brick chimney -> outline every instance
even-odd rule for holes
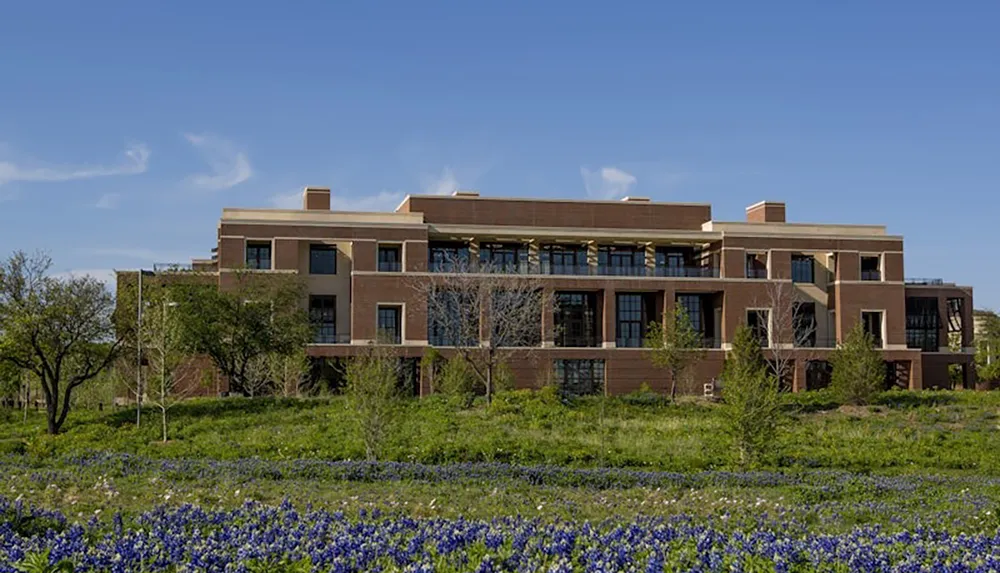
[[[762,201],[746,208],[746,221],[752,223],[782,223],[786,222],[786,208],[784,202]]]
[[[303,194],[303,210],[330,210],[331,200],[330,188],[306,187]]]

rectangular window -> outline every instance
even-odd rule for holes
[[[616,327],[616,343],[617,347],[634,348],[642,347],[645,334],[649,323],[652,319],[652,301],[648,300],[649,296],[643,293],[618,293],[616,297],[616,310],[617,314]]]
[[[402,272],[402,266],[401,247],[398,245],[379,245],[377,254],[378,260],[378,272]]]
[[[882,333],[883,315],[882,311],[863,311],[861,315],[864,332],[872,337],[875,348],[883,348],[883,337]]]
[[[248,269],[265,270],[271,270],[271,242],[247,242],[246,247],[246,265]]]
[[[940,315],[938,309],[938,299],[934,297],[906,297],[906,339],[908,348],[919,349],[925,352],[939,352]]]
[[[814,283],[814,257],[807,255],[792,255],[791,262],[792,281],[799,283]]]
[[[489,316],[494,317],[501,316],[508,317],[507,320],[492,320],[491,346],[499,348],[522,347],[536,347],[541,345],[541,311],[542,291],[538,291],[496,289],[492,291],[490,298],[491,307]]]
[[[337,249],[335,245],[315,244],[310,244],[310,274],[331,275],[336,274]]]
[[[758,340],[762,347],[770,347],[769,324],[769,310],[763,309],[748,309],[746,314],[747,320],[747,324],[753,334]]]
[[[431,346],[475,346],[479,340],[479,316],[478,305],[474,304],[473,299],[470,295],[443,289],[437,290],[432,294],[433,300],[428,306],[428,341]]]
[[[539,256],[542,274],[561,275],[589,275],[590,271],[586,246],[576,245],[543,245],[539,252]]]
[[[806,364],[806,390],[818,390],[829,387],[832,376],[832,366],[828,361],[818,360],[809,360]]]
[[[605,367],[604,360],[596,359],[581,359],[577,360],[565,359],[556,359],[554,363],[554,375],[556,383],[563,394],[572,396],[591,395],[603,393],[604,385]]]
[[[377,329],[378,341],[382,343],[393,344],[400,344],[402,332],[401,321],[402,310],[400,306],[396,305],[379,305],[377,312]]]
[[[817,338],[816,333],[817,329],[816,310],[815,303],[809,302],[794,302],[793,307],[792,319],[794,334],[794,345],[797,347],[816,347]]]
[[[527,273],[529,252],[528,245],[520,243],[482,243],[480,247],[480,263],[485,272],[512,273]]]
[[[433,242],[429,244],[429,270],[432,272],[469,272],[469,248],[467,244],[458,242]]]
[[[309,316],[314,335],[314,343],[328,344],[336,342],[336,297],[331,295],[311,295],[309,298]]]
[[[860,256],[861,272],[861,276],[860,277],[862,281],[882,281],[881,270],[881,257],[876,255],[876,256]]]
[[[692,328],[701,334],[703,338],[707,338],[706,333],[706,323],[704,311],[703,296],[696,294],[678,294],[675,298],[675,304],[679,305],[684,308]]]
[[[598,346],[596,311],[596,293],[580,292],[556,292],[555,297],[554,323],[555,335],[555,345],[561,347],[593,347]]]
[[[764,279],[768,278],[767,261],[767,255],[758,253],[759,254],[746,253],[746,278],[757,279]]]
[[[647,272],[645,261],[645,247],[619,246],[600,246],[598,250],[598,262],[600,274],[604,275],[625,276],[645,276]]]

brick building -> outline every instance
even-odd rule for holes
[[[747,208],[745,222],[713,221],[710,204],[655,203],[635,196],[616,201],[487,198],[470,191],[448,196],[408,196],[394,212],[363,213],[331,211],[329,189],[306,188],[301,210],[224,209],[218,228],[218,242],[213,259],[156,267],[157,280],[210,280],[224,288],[234,268],[248,267],[263,273],[299,273],[309,286],[308,308],[317,333],[307,352],[320,360],[351,356],[383,332],[397,342],[400,356],[417,360],[435,341],[412,281],[448,270],[453,257],[503,264],[509,271],[535,275],[559,306],[540,317],[541,344],[510,364],[519,388],[536,386],[545,376],[618,394],[636,390],[644,383],[661,392],[669,386],[666,373],[652,366],[640,344],[644,326],[683,304],[704,339],[705,353],[692,382],[679,391],[698,394],[720,373],[725,354],[740,323],[750,323],[770,352],[779,349],[795,360],[788,384],[797,391],[823,386],[829,379],[829,352],[860,320],[877,341],[886,362],[886,385],[913,388],[974,386],[972,289],[936,280],[904,280],[903,237],[888,234],[883,226],[788,223],[783,202],[761,202]],[[796,323],[811,325],[805,336],[782,339],[773,332],[775,284],[794,292]],[[414,391],[428,392],[428,381],[423,379]]]

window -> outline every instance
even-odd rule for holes
[[[946,298],[948,329],[949,334],[961,333],[963,329],[963,321],[964,299],[960,298]]]
[[[860,257],[861,269],[861,275],[860,277],[862,281],[881,281],[881,257],[876,255],[874,256],[864,256]]]
[[[816,335],[817,325],[815,303],[809,302],[795,302],[793,305],[792,319],[794,331],[794,345],[798,347],[807,347],[811,348],[816,346],[817,339]]]
[[[598,252],[598,263],[601,274],[620,276],[646,276],[645,253],[645,247],[615,246],[600,246]]]
[[[536,347],[541,345],[541,307],[542,295],[541,291],[522,291],[497,289],[492,291],[490,298],[490,317],[507,316],[507,320],[492,320],[491,346],[500,348],[519,347]]]
[[[542,274],[563,275],[590,275],[587,250],[586,246],[570,245],[543,245],[539,253]]]
[[[563,394],[573,396],[598,394],[603,392],[604,384],[605,367],[604,360],[596,359],[583,359],[579,360],[563,359],[554,360],[554,374],[556,383]]]
[[[829,387],[832,377],[832,366],[828,361],[818,360],[811,360],[806,362],[806,371],[805,373],[807,390],[818,390]]]
[[[706,334],[705,330],[704,309],[703,300],[701,295],[687,294],[678,294],[675,298],[675,304],[682,306],[685,310],[689,321],[693,329],[701,334],[704,338]]]
[[[265,270],[271,270],[271,242],[248,242],[246,245],[246,265],[248,269]]]
[[[397,305],[379,305],[377,312],[377,335],[380,342],[392,344],[400,344],[402,339],[401,314],[402,314],[401,307]]]
[[[937,352],[939,348],[940,317],[938,310],[938,299],[934,297],[906,297],[906,339],[908,348],[917,349],[927,352]]]
[[[814,283],[814,257],[807,255],[792,255],[791,262],[792,281],[800,283]]]
[[[885,366],[884,389],[893,389],[908,390],[910,385],[909,383],[910,365],[910,361],[886,361]]]
[[[435,291],[432,295],[434,299],[432,303],[428,305],[428,341],[431,346],[475,346],[479,340],[479,319],[478,305],[474,304],[470,295],[444,289]]]
[[[402,266],[401,247],[397,245],[379,245],[377,254],[378,262],[378,272],[401,272]]]
[[[337,249],[335,245],[313,244],[310,247],[310,274],[331,275],[336,273],[336,269]]]
[[[863,311],[861,316],[864,332],[872,337],[875,348],[882,348],[883,344],[882,325],[883,321],[882,319],[883,315],[882,311]]]
[[[469,259],[469,249],[467,244],[463,243],[429,243],[429,270],[432,272],[457,272],[468,271]]]
[[[490,272],[513,273],[527,273],[529,249],[527,245],[518,243],[482,243],[480,247],[480,263]]]
[[[748,309],[746,314],[747,318],[747,325],[750,329],[752,333],[758,340],[763,348],[770,346],[769,325],[769,310],[763,309]]]
[[[616,329],[616,343],[617,347],[634,348],[642,347],[647,326],[651,319],[652,304],[647,295],[640,293],[618,293],[616,297],[616,310],[617,314]]]
[[[767,261],[767,254],[759,254],[746,253],[746,278],[759,279],[764,279],[768,278]]]
[[[596,314],[596,293],[576,292],[556,292],[555,297],[556,307],[554,313],[555,345],[562,347],[593,347],[598,345]]]
[[[311,295],[309,298],[309,316],[311,324],[313,328],[314,336],[314,343],[327,344],[336,343],[336,297],[328,295]]]

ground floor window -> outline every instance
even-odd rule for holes
[[[805,377],[806,375],[806,390],[818,390],[829,387],[832,377],[832,366],[828,361],[822,360],[811,360],[806,363]]]
[[[554,374],[556,383],[563,394],[572,395],[586,395],[599,394],[603,392],[605,367],[604,360],[596,359],[556,359],[554,363]]]
[[[885,374],[884,387],[887,389],[900,389],[904,390],[909,389],[910,361],[885,361]]]

